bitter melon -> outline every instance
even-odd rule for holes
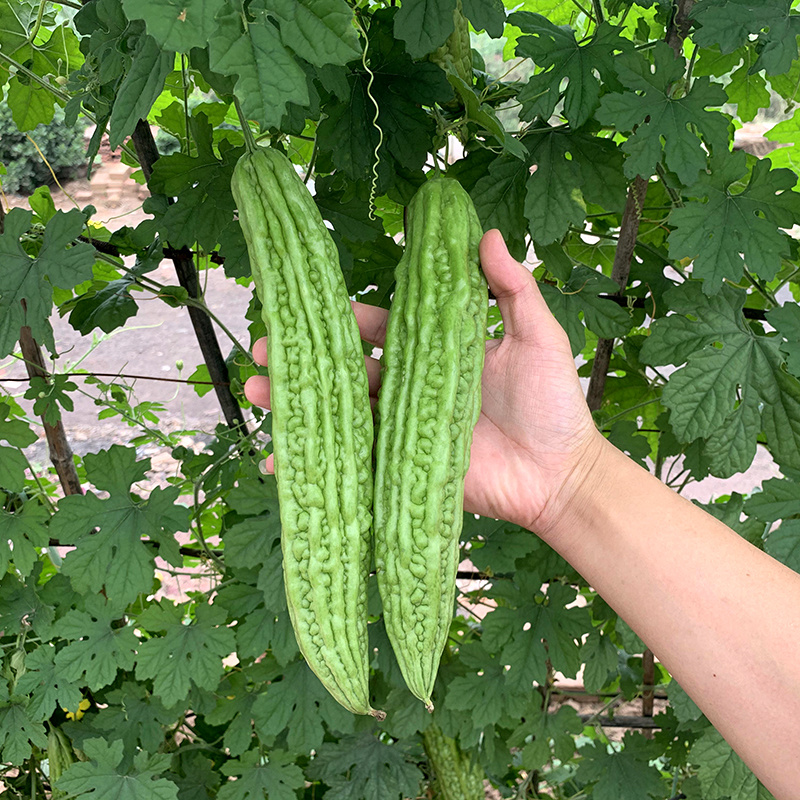
[[[444,800],[484,800],[485,792],[483,780],[485,773],[478,763],[473,761],[469,753],[462,750],[454,739],[445,735],[439,726],[433,723],[423,732],[423,742],[433,774],[434,797]]]
[[[456,180],[434,176],[419,189],[408,207],[406,247],[396,270],[396,288],[389,317],[383,355],[382,383],[379,395],[374,508],[374,546],[378,581],[387,632],[409,689],[431,708],[431,693],[452,618],[460,534],[463,518],[463,493],[473,430],[480,411],[480,383],[484,359],[488,301],[487,284],[480,269],[478,248],[482,230],[470,197]]]
[[[368,684],[366,585],[369,567],[371,526],[373,425],[365,363],[358,329],[339,264],[337,249],[311,196],[287,157],[273,148],[258,148],[242,156],[234,169],[232,187],[267,330],[274,459],[282,529],[283,566],[289,612],[299,647],[308,663],[334,698],[353,713],[381,715],[370,707]]]

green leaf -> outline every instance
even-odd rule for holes
[[[55,111],[55,102],[52,93],[34,81],[28,81],[24,83],[17,77],[13,77],[8,83],[6,94],[6,101],[11,110],[14,122],[20,131],[33,131],[39,124],[48,125],[53,119]]]
[[[197,147],[197,156],[191,156],[179,153],[159,158],[154,165],[150,185],[152,192],[178,197],[177,202],[167,205],[155,198],[145,203],[145,209],[156,215],[158,228],[173,247],[192,246],[197,242],[208,251],[213,251],[219,239],[230,228],[239,226],[234,220],[235,204],[230,187],[234,167],[241,153],[240,149],[227,149],[220,160],[213,151],[213,129],[204,113],[190,119],[190,130]]]
[[[530,536],[530,532],[517,525],[500,520],[495,520],[488,517],[476,517],[465,512],[461,538],[469,544],[468,556],[475,567],[490,576],[513,572],[518,559],[523,558],[537,549],[537,539]]]
[[[343,65],[360,56],[361,50],[353,23],[354,17],[353,12],[344,0],[263,0],[267,13],[279,19],[282,42],[314,65],[319,67],[329,64]]]
[[[777,307],[767,312],[766,317],[768,323],[773,326],[785,341],[780,346],[780,350],[786,357],[787,368],[793,375],[800,375],[800,306],[793,302],[788,302],[781,306]]]
[[[612,300],[599,297],[600,294],[612,294],[620,290],[616,282],[601,273],[583,266],[573,269],[572,274],[562,290],[543,283],[540,288],[549,307],[569,336],[573,353],[577,355],[585,346],[585,330],[578,317],[582,314],[587,327],[599,336],[606,338],[614,338],[625,335],[632,325],[632,319],[627,310],[617,304]]]
[[[188,53],[192,47],[204,47],[216,32],[215,14],[224,6],[224,0],[121,0],[128,19],[144,19],[148,33],[166,50]]]
[[[49,533],[47,527],[50,515],[47,509],[40,502],[30,498],[17,510],[12,513],[0,507],[0,574],[5,573],[11,561],[22,576],[30,575],[38,555],[37,549],[49,546]],[[7,448],[0,448],[0,475],[2,475],[3,451]],[[5,484],[0,479],[0,485],[13,490],[11,483]]]
[[[63,573],[69,577],[75,589],[86,595],[106,587],[110,596],[123,602],[130,602],[141,592],[148,592],[152,587],[155,550],[143,542],[143,536],[159,545],[158,555],[177,567],[183,563],[174,533],[188,528],[188,509],[176,502],[180,492],[180,487],[154,488],[146,501],[131,494],[131,484],[144,478],[149,466],[149,459],[137,462],[135,449],[114,445],[108,449],[83,457],[88,478],[98,489],[108,491],[111,496],[102,499],[92,492],[64,497],[50,523],[50,533],[62,543],[76,546],[64,558]]]
[[[131,627],[118,625],[123,611],[118,602],[105,601],[100,595],[94,595],[85,600],[86,611],[74,609],[68,612],[58,622],[58,635],[72,643],[58,651],[55,657],[55,666],[66,681],[83,682],[94,691],[115,681],[118,669],[129,670],[133,668],[138,641]]]
[[[69,322],[74,329],[86,336],[96,327],[108,334],[121,326],[138,313],[138,307],[130,292],[135,278],[127,276],[118,280],[110,281],[94,292],[81,295],[70,313]]]
[[[256,731],[262,741],[270,743],[288,727],[287,744],[293,751],[307,753],[318,748],[322,744],[324,732],[323,722],[331,729],[343,732],[351,732],[354,718],[333,699],[304,661],[297,661],[286,667],[281,680],[272,682],[256,700],[252,710]]]
[[[645,435],[639,433],[639,428],[636,422],[632,420],[619,420],[611,427],[608,437],[609,441],[622,451],[626,453],[637,463],[646,468],[646,459],[650,455],[651,447]]]
[[[794,571],[800,572],[800,520],[795,519],[784,521],[779,527],[768,535],[765,545],[766,552]]]
[[[756,46],[759,57],[753,67],[752,72],[764,70],[770,75],[788,72],[792,61],[798,56],[797,37],[800,33],[800,15],[791,13],[791,0],[699,0],[689,14],[701,25],[692,35],[695,42],[702,46],[718,45],[722,54],[727,53],[749,43],[752,34],[758,34]]]
[[[753,494],[747,499],[744,509],[746,514],[751,515],[765,522],[772,522],[794,516],[800,515],[800,484],[785,478],[772,478],[762,482],[761,491]]]
[[[32,12],[30,8],[26,9],[21,3],[12,4],[5,3],[0,6],[0,50],[9,55],[13,55],[28,44],[28,28],[31,22],[30,17],[25,15],[25,11]]]
[[[27,701],[19,697],[9,697],[6,683],[3,679],[0,683],[0,751],[3,761],[20,766],[31,754],[31,744],[42,749],[47,749],[47,738],[44,727],[41,723],[31,718],[27,708]]]
[[[491,162],[485,175],[479,179],[470,193],[480,220],[485,231],[496,227],[501,231],[513,256],[519,259],[525,259],[525,238],[527,231],[527,222],[524,211],[526,182],[529,176],[530,170],[526,162],[509,155],[503,155]]]
[[[182,606],[163,605],[150,607],[161,610],[160,618],[145,614],[139,617],[139,624],[148,629],[165,630],[165,635],[146,640],[140,645],[136,668],[136,676],[138,680],[153,679],[153,691],[168,708],[185,699],[192,685],[212,692],[217,687],[224,670],[222,659],[235,650],[234,631],[225,626],[225,614],[223,609],[213,605],[201,605],[196,608],[195,617],[191,624],[184,624],[182,617]]]
[[[165,727],[176,720],[176,713],[168,711],[158,698],[148,693],[145,686],[130,680],[125,680],[119,689],[106,692],[104,696],[107,705],[94,721],[95,728],[109,733],[109,739],[120,736],[125,745],[125,754],[134,754],[139,747],[147,751],[156,752],[161,746],[165,737]]]
[[[42,244],[37,257],[30,257],[22,248],[19,241],[30,225],[32,212],[13,207],[5,217],[4,233],[0,235],[0,272],[3,276],[0,286],[0,359],[14,351],[21,326],[28,325],[34,338],[54,349],[52,330],[48,321],[53,303],[53,288],[70,289],[91,278],[94,259],[92,246],[84,243],[71,244],[83,232],[84,216],[76,209],[65,212],[60,211],[47,223]]]
[[[753,73],[748,58],[744,64],[731,75],[730,81],[725,88],[729,103],[737,104],[737,117],[743,122],[753,120],[761,109],[769,107],[772,98],[766,87],[766,82],[763,76],[758,72]]]
[[[616,87],[615,53],[630,50],[630,42],[620,36],[621,29],[604,22],[597,26],[591,38],[583,44],[579,44],[574,29],[554,24],[544,16],[526,11],[517,11],[508,18],[509,23],[518,27],[526,34],[517,40],[516,56],[529,58],[542,70],[532,76],[516,98],[522,105],[520,118],[527,121],[539,116],[545,122],[550,119],[562,95],[561,87],[565,78],[568,82],[564,95],[563,113],[573,129],[581,127],[597,108],[600,94],[600,80]]]
[[[554,757],[567,762],[574,757],[575,745],[575,737],[583,731],[583,724],[574,708],[567,706],[561,706],[556,713],[546,713],[537,705],[531,705],[525,712],[525,722],[512,733],[508,740],[508,745],[521,748],[521,764],[525,769],[534,770],[539,769]]]
[[[430,53],[445,42],[454,29],[454,11],[456,7],[456,0],[405,0],[395,18],[394,27],[394,36],[406,43],[406,50],[412,58],[417,59]]]
[[[448,684],[444,705],[448,710],[468,712],[474,730],[481,730],[506,718],[518,720],[529,704],[532,688],[531,684],[523,685],[524,681],[517,681],[512,686],[506,677],[505,662],[500,656],[492,655],[486,644],[466,644],[460,648],[460,656],[468,668],[466,675],[453,677]],[[487,615],[487,620],[498,612],[494,611]],[[523,665],[524,669],[529,670],[531,665]]]
[[[33,400],[33,412],[42,417],[47,424],[55,426],[61,418],[61,413],[59,406],[70,412],[74,410],[74,404],[68,392],[74,391],[79,387],[65,375],[54,374],[47,379],[40,377],[30,377],[30,385],[24,396],[28,399]]]
[[[615,58],[615,65],[621,82],[630,92],[605,94],[595,117],[603,124],[613,125],[618,131],[633,131],[621,148],[628,156],[625,164],[625,174],[630,178],[640,175],[649,179],[662,159],[668,168],[675,172],[683,184],[696,182],[699,171],[705,167],[706,157],[700,140],[691,129],[697,128],[708,146],[728,149],[728,122],[719,112],[706,110],[706,106],[721,106],[728,100],[721,86],[711,83],[706,76],[694,80],[690,90],[683,96],[673,97],[670,91],[672,84],[684,75],[685,60],[676,58],[671,48],[664,42],[657,42],[652,51],[655,71],[651,71],[650,63],[638,53],[625,53]]]
[[[162,50],[152,36],[145,35],[140,38],[136,49],[132,55],[132,64],[119,87],[112,109],[109,124],[109,146],[115,150],[133,131],[139,119],[146,119],[153,105],[163,89],[166,77],[172,71],[175,60],[175,53],[171,50]]]
[[[50,717],[56,708],[60,707],[69,712],[76,712],[83,697],[79,685],[62,674],[55,662],[56,652],[54,646],[40,646],[25,655],[25,671],[18,681],[15,688],[17,693],[31,695],[27,710],[32,720],[42,721]]]
[[[580,173],[578,165],[568,156],[569,150],[567,138],[556,133],[547,133],[527,137],[527,146],[536,169],[527,179],[526,186],[525,213],[533,239],[546,245],[562,238],[571,225],[576,226],[584,222],[586,211],[585,204],[580,188]]]
[[[575,677],[581,665],[580,639],[588,627],[587,611],[583,608],[566,608],[575,600],[576,590],[559,583],[551,583],[544,598],[534,587],[535,580],[526,581],[526,572],[517,572],[515,579],[520,585],[504,591],[503,598],[508,605],[499,607],[485,616],[483,643],[489,650],[502,649],[502,663],[511,667],[506,678],[519,690],[530,690],[532,682],[546,683],[548,664],[569,677]]]
[[[581,658],[584,663],[584,685],[588,692],[597,692],[606,686],[611,676],[616,674],[618,662],[618,651],[611,641],[609,637],[597,629],[589,634],[581,649]]]
[[[266,11],[261,3],[253,2],[249,10],[255,17],[244,30],[242,15],[228,4],[224,5],[224,12],[218,14],[213,32],[208,35],[210,68],[222,74],[236,77],[235,91],[247,118],[256,120],[262,128],[279,127],[288,103],[292,102],[302,106],[308,105],[309,97],[306,76],[294,57],[282,44],[278,30],[267,18]]]
[[[418,796],[423,775],[414,764],[409,762],[401,745],[385,743],[369,732],[358,736],[343,737],[339,742],[324,743],[319,749],[310,769],[313,776],[323,780],[331,787],[324,795],[331,800],[396,800]]]
[[[650,336],[639,354],[643,362],[653,364],[687,362],[685,366],[672,374],[663,393],[663,402],[671,410],[670,424],[676,436],[684,442],[711,437],[711,453],[728,473],[755,453],[753,444],[760,427],[776,460],[790,467],[800,464],[800,382],[782,369],[782,361],[775,338],[756,335],[742,315],[745,292],[724,287],[720,295],[710,298],[704,295],[697,282],[687,282],[667,293],[670,305],[678,313],[654,322]],[[728,426],[737,428],[739,439],[734,442],[731,433],[721,430]],[[756,405],[761,409],[760,425],[755,424]]]
[[[37,436],[26,422],[22,419],[10,416],[12,411],[11,407],[8,403],[0,402],[0,440],[4,440],[14,447],[21,448],[25,448],[32,444],[37,440]]]
[[[711,728],[694,744],[690,752],[690,761],[699,767],[699,778],[703,793],[704,800],[766,800],[773,797],[760,783],[756,777],[722,737],[714,728]]]
[[[590,747],[581,748],[582,759],[577,775],[581,781],[595,781],[591,795],[594,800],[643,800],[648,797],[660,798],[666,796],[670,786],[662,778],[658,769],[648,764],[660,754],[647,739],[637,733],[627,733],[623,739],[623,750],[609,753],[604,744],[594,744]]]
[[[798,177],[787,169],[771,169],[767,160],[755,162],[748,184],[743,190],[733,193],[732,187],[748,174],[744,152],[737,152],[716,163],[713,171],[703,176],[687,193],[704,200],[691,202],[671,213],[669,221],[675,228],[668,237],[670,257],[674,259],[694,258],[694,276],[704,279],[704,291],[708,294],[715,293],[725,278],[737,283],[741,279],[744,265],[764,279],[771,280],[790,253],[788,237],[778,228],[788,228],[800,221],[800,194],[792,190]]]
[[[88,798],[95,800],[112,797],[121,800],[178,800],[178,788],[173,782],[157,776],[169,769],[170,756],[165,754],[152,754],[142,751],[137,754],[130,769],[121,773],[120,766],[123,759],[123,742],[119,740],[108,742],[101,739],[87,739],[82,748],[89,760],[73,763],[56,782],[56,787],[73,798]]]
[[[681,723],[688,723],[696,721],[703,717],[703,713],[693,700],[689,696],[681,686],[674,679],[668,684],[667,691],[670,707],[674,711],[677,718]]]
[[[236,780],[225,783],[220,789],[218,795],[219,800],[262,800],[267,797],[271,800],[297,800],[297,791],[305,785],[305,779],[302,771],[294,762],[294,756],[290,753],[278,750],[270,750],[268,758],[261,758],[257,751],[247,752],[241,759],[227,760],[220,769],[227,776],[236,776]]]
[[[506,20],[505,10],[501,0],[462,0],[464,14],[472,24],[477,31],[484,30],[492,38],[498,38],[503,35],[503,30]]]

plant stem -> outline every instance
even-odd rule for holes
[[[240,120],[244,137],[246,148],[249,153],[253,153],[257,151],[257,145],[250,126],[237,97],[234,94],[234,105]]]
[[[770,304],[773,307],[780,305],[772,292],[763,285],[755,275],[752,275],[745,265],[743,268],[745,277],[748,279],[753,286]]]
[[[44,11],[48,0],[41,0],[38,11],[37,18],[34,25],[25,42],[26,45],[32,44],[38,34],[39,30],[40,30]]]

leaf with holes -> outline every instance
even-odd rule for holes
[[[630,41],[620,36],[620,29],[605,22],[596,27],[590,39],[580,45],[575,31],[568,27],[555,25],[543,15],[524,11],[516,11],[508,17],[509,24],[517,26],[525,34],[517,39],[516,56],[530,58],[541,70],[532,76],[516,98],[522,104],[521,119],[528,120],[538,117],[545,122],[550,119],[562,95],[561,88],[564,81],[568,82],[563,94],[564,101],[563,114],[573,129],[579,128],[587,121],[598,105],[600,94],[601,81],[610,88],[621,88],[616,78],[615,55],[630,49]]]
[[[706,157],[700,138],[692,131],[698,130],[707,146],[728,149],[728,123],[720,112],[706,110],[710,106],[722,106],[728,99],[721,85],[711,83],[707,76],[694,79],[690,90],[683,96],[673,97],[670,90],[673,83],[684,76],[685,60],[676,58],[671,48],[665,42],[657,42],[652,51],[654,71],[647,59],[637,52],[621,54],[615,61],[619,79],[628,91],[608,93],[602,98],[596,116],[601,123],[614,126],[617,131],[633,131],[621,147],[628,157],[625,163],[625,173],[630,179],[640,175],[647,178],[654,174],[662,159],[667,168],[675,172],[683,184],[695,183],[699,172],[705,167]]]
[[[668,237],[670,257],[675,259],[694,258],[694,276],[704,279],[704,291],[708,294],[716,293],[725,279],[737,282],[741,280],[744,266],[766,280],[771,280],[790,253],[789,237],[779,229],[789,228],[800,221],[800,193],[793,191],[798,177],[787,169],[771,169],[768,160],[755,162],[746,187],[740,191],[734,191],[735,185],[748,174],[744,152],[738,152],[730,156],[725,156],[712,172],[704,175],[688,190],[688,194],[699,199],[674,210],[668,220],[675,227]]]
[[[55,655],[54,663],[61,676],[67,681],[82,682],[94,691],[115,681],[118,669],[129,670],[133,668],[138,641],[131,627],[119,624],[124,609],[117,603],[106,602],[100,595],[86,598],[86,611],[72,609],[58,621],[58,634],[70,643]]]
[[[184,624],[182,614],[185,607],[162,603],[151,607],[139,617],[138,623],[147,630],[164,631],[164,635],[151,638],[140,645],[136,668],[136,676],[138,680],[152,679],[154,692],[168,709],[185,699],[193,685],[209,691],[215,690],[223,673],[222,659],[232,653],[235,647],[234,631],[225,625],[225,610],[214,605],[199,605],[195,611],[195,619],[189,624]]]
[[[172,781],[158,776],[169,770],[170,758],[169,754],[152,754],[142,751],[137,753],[130,768],[122,771],[123,753],[123,742],[119,740],[109,742],[93,738],[84,742],[82,748],[88,760],[73,763],[56,782],[56,788],[67,794],[70,798],[89,798],[95,800],[102,798],[118,798],[126,800],[178,800],[178,788]]]

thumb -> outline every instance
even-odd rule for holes
[[[555,321],[531,273],[510,255],[500,230],[492,229],[483,236],[480,245],[481,265],[490,287],[495,297],[502,316],[505,334],[520,340],[532,340],[537,338],[537,331],[543,324],[550,325]]]

